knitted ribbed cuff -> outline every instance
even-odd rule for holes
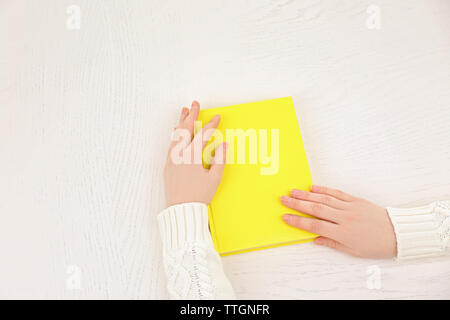
[[[162,211],[157,218],[160,232],[164,248],[169,250],[179,248],[190,242],[197,241],[212,241],[208,225],[208,208],[206,204],[202,203],[193,202],[191,203],[184,203],[171,206]]]
[[[397,258],[401,260],[406,259],[418,258],[436,256],[440,254],[442,250],[438,232],[438,226],[434,211],[434,204],[413,208],[387,208],[391,220],[394,227],[397,240]]]

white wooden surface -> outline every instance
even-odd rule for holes
[[[113,0],[0,0],[0,298],[167,298],[161,260],[160,244],[154,217],[163,208],[162,171],[169,135],[182,106],[197,98],[205,108],[293,95],[314,181],[348,191],[387,206],[412,206],[450,197],[450,0],[322,0],[222,0],[183,1]],[[223,263],[239,298],[286,298],[290,299],[351,298],[450,298],[450,258],[402,263],[356,259],[309,243],[227,257]],[[81,29],[67,30],[67,6],[74,4],[81,8]],[[381,11],[381,30],[366,28],[369,5],[377,5]],[[381,273],[381,290],[367,288],[368,266],[379,266]],[[80,290],[66,284],[76,276],[79,269]]]

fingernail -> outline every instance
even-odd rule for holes
[[[289,223],[290,219],[290,215],[283,215],[283,217],[282,217],[285,222],[288,223]]]
[[[314,192],[318,192],[320,188],[318,186],[314,185],[311,186],[311,191]]]
[[[292,189],[290,192],[291,195],[294,196],[299,196],[301,195],[301,191],[296,189]]]
[[[220,120],[220,115],[215,115],[212,120],[216,121]]]
[[[189,109],[185,107],[182,108],[182,113],[183,115],[187,114]]]
[[[314,241],[315,243],[315,244],[319,245],[323,245],[323,240],[319,238],[318,238]]]
[[[280,200],[282,201],[280,202],[287,203],[289,202],[289,197],[284,195],[282,195]]]

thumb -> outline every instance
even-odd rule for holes
[[[226,161],[226,155],[227,143],[225,142],[219,145],[215,150],[215,154],[211,164],[210,170],[210,174],[220,179],[223,173]]]
[[[314,242],[317,245],[329,247],[329,248],[355,256],[354,252],[349,248],[346,246],[332,239],[320,236],[315,239]]]

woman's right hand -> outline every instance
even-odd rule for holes
[[[355,256],[369,258],[391,258],[397,255],[397,245],[394,229],[386,209],[364,199],[358,198],[341,191],[319,186],[311,186],[311,192],[293,189],[289,196],[281,196],[281,202],[289,208],[314,216],[316,219],[287,214],[282,217],[288,225],[320,235],[315,241],[316,244],[326,246]]]

